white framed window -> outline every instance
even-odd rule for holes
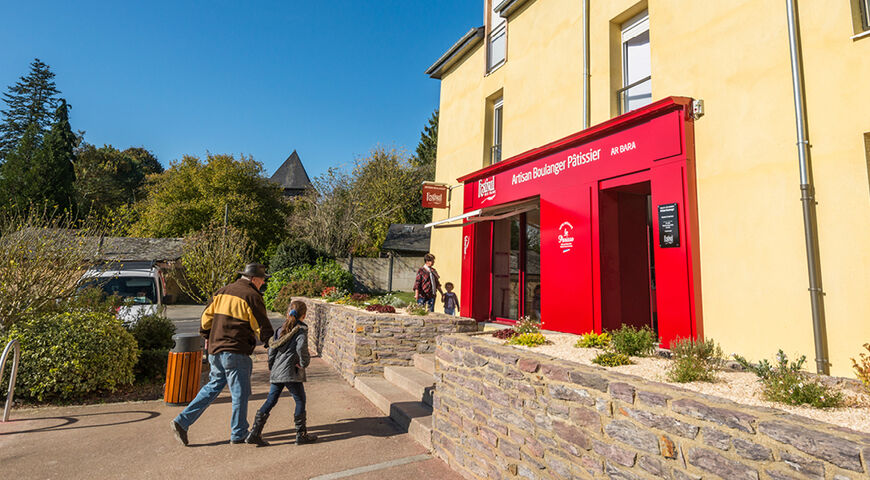
[[[651,85],[651,72],[649,18],[648,12],[646,11],[623,23],[621,30],[621,38],[623,79],[622,88],[617,90],[617,98],[620,114],[633,110],[651,103],[652,98]]]
[[[502,0],[487,0],[488,4],[489,18],[489,30],[487,63],[487,73],[492,71],[505,62],[506,56],[506,47],[507,23],[506,19],[500,16],[494,9]]]
[[[858,4],[859,12],[861,20],[862,31],[866,31],[870,30],[870,0],[858,0]]]
[[[493,102],[492,129],[492,141],[490,161],[492,165],[499,162],[503,159],[501,153],[502,152],[503,116],[503,98],[499,98]]]

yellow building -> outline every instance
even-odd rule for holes
[[[709,2],[664,0],[485,0],[483,26],[469,30],[426,73],[442,82],[436,180],[454,187],[450,208],[434,211],[431,246],[442,278],[458,285],[463,314],[483,319],[513,320],[523,315],[539,316],[544,323],[565,331],[610,325],[600,312],[617,311],[607,305],[606,227],[594,219],[604,215],[603,188],[592,187],[592,225],[574,229],[593,236],[592,249],[571,268],[591,271],[590,306],[573,321],[547,292],[547,276],[555,277],[559,258],[545,246],[555,242],[556,209],[540,194],[490,210],[478,202],[503,163],[520,168],[543,147],[558,141],[580,145],[595,138],[596,132],[619,132],[677,108],[689,115],[684,125],[683,191],[677,223],[689,247],[685,297],[693,296],[690,330],[675,330],[716,339],[727,352],[738,352],[752,359],[771,358],[780,347],[789,355],[807,355],[809,369],[820,352],[834,375],[853,376],[850,357],[856,357],[870,338],[870,107],[870,0],[800,1],[795,16],[802,75],[793,75],[789,36],[790,14],[786,0]],[[649,263],[644,321],[661,327],[662,291],[657,294],[655,265],[665,255],[663,206],[655,202],[656,186],[647,180],[640,190],[620,194],[646,195],[648,249],[639,246]],[[809,165],[805,175],[815,192],[814,238],[818,252],[818,335],[811,303],[795,101],[802,101],[806,117]],[[793,79],[802,80],[804,95],[794,96]],[[470,257],[468,242],[487,246]],[[555,292],[565,303],[573,296],[565,289]],[[624,318],[632,300],[620,299]],[[585,283],[576,286],[578,296],[585,296]],[[482,286],[467,286],[473,276]],[[684,96],[675,102],[657,100]],[[559,273],[560,284],[571,280]],[[601,177],[593,185],[613,180]]]

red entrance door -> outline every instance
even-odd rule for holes
[[[655,328],[653,313],[654,257],[650,242],[651,220],[651,189],[647,174],[632,175],[619,182],[602,182],[599,194],[599,210],[601,309],[601,329],[614,330],[626,324],[638,328],[645,326]],[[643,178],[648,180],[631,183]]]

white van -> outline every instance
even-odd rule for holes
[[[131,324],[144,315],[163,314],[165,310],[165,280],[160,269],[151,262],[119,262],[105,265],[88,270],[81,278],[78,289],[91,288],[99,288],[108,295],[117,295],[123,302],[117,313],[117,317],[127,324]]]

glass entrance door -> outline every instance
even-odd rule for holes
[[[492,222],[492,265],[491,320],[511,323],[526,315],[539,320],[541,316],[540,247],[540,212],[536,209]]]

